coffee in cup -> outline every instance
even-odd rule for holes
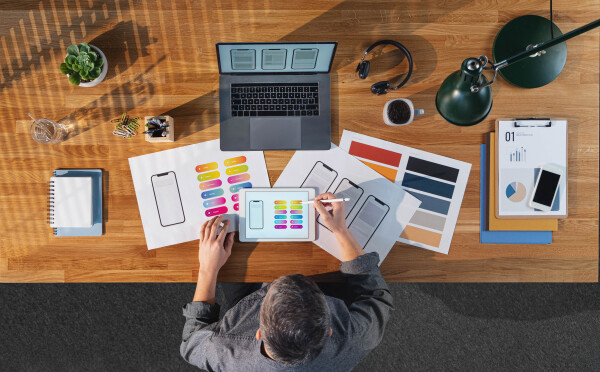
[[[413,120],[416,115],[424,114],[424,110],[420,109],[415,109],[413,104],[411,100],[402,98],[388,101],[384,107],[383,113],[383,117],[384,121],[387,125],[394,126],[400,126],[410,124]]]

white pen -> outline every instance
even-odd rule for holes
[[[321,202],[331,203],[332,202],[343,202],[350,201],[350,198],[341,198],[337,199],[322,199]],[[309,201],[304,201],[299,204],[310,204],[315,202],[315,200],[311,200]]]

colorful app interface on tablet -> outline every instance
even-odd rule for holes
[[[274,239],[294,239],[309,238],[309,233],[308,208],[313,206],[300,203],[308,200],[309,195],[307,191],[284,191],[278,192],[246,191],[246,237],[251,238]]]

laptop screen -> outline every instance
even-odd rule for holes
[[[330,72],[337,42],[294,42],[284,43],[277,42],[273,43],[216,43],[219,65],[219,71],[223,74],[254,73],[326,73]]]

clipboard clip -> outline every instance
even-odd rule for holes
[[[551,127],[552,123],[551,119],[547,118],[517,118],[514,122],[514,127]],[[520,122],[524,122],[525,121],[531,122],[526,124]],[[535,123],[530,123],[533,122]]]

